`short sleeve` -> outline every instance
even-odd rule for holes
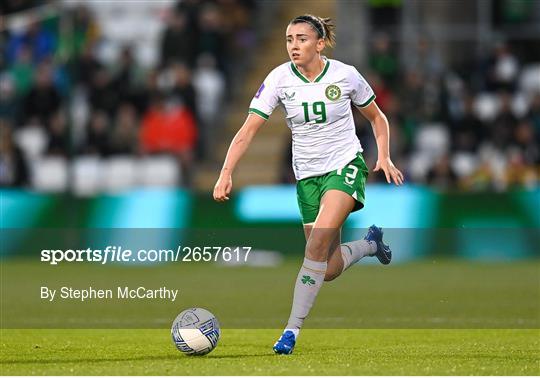
[[[276,72],[274,69],[266,78],[259,88],[252,100],[249,107],[249,113],[256,114],[266,120],[267,120],[273,111],[277,106],[279,102],[279,99],[277,91]]]
[[[375,94],[373,90],[364,78],[358,71],[355,67],[351,67],[351,72],[349,78],[351,82],[352,88],[351,95],[351,99],[354,105],[360,107],[364,107],[370,104],[375,98]]]

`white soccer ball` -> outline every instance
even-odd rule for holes
[[[214,315],[205,309],[199,308],[191,308],[181,312],[176,318],[172,325],[171,332],[172,338],[178,350],[188,355],[205,355],[212,351],[217,345],[220,335],[220,327],[218,321]]]

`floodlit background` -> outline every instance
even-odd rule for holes
[[[230,140],[245,118],[249,101],[270,69],[287,60],[284,32],[289,20],[305,12],[333,18],[337,25],[337,47],[325,54],[356,66],[375,89],[378,103],[390,120],[392,158],[406,176],[407,185],[399,189],[383,183],[383,174],[370,174],[366,209],[351,216],[348,227],[365,227],[373,223],[396,229],[454,228],[515,229],[509,246],[492,254],[467,246],[450,251],[453,255],[490,259],[528,257],[539,254],[520,230],[540,228],[540,1],[521,0],[431,1],[409,0],[321,1],[192,0],[126,1],[54,1],[8,0],[2,1],[0,81],[0,184],[2,228],[51,227],[59,228],[114,227],[134,228],[199,227],[241,227],[278,224],[300,226],[290,162],[290,135],[281,110],[277,110],[255,140],[234,175],[234,192],[229,204],[212,203],[211,193]],[[357,132],[364,147],[367,164],[374,167],[377,149],[369,124],[357,113]],[[418,253],[411,252],[404,260],[431,253],[420,238]]]

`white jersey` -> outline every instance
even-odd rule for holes
[[[325,66],[320,75],[311,83],[292,62],[284,63],[270,72],[252,100],[248,111],[267,120],[273,111],[280,103],[284,107],[286,114],[286,122],[292,133],[292,164],[297,180],[321,175],[343,167],[354,158],[362,148],[360,142],[356,136],[351,104],[364,108],[373,101],[375,97],[373,90],[366,81],[354,67],[336,60],[324,58]]]

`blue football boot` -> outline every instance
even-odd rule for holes
[[[380,262],[384,265],[388,265],[391,261],[392,257],[392,253],[388,245],[384,244],[383,239],[383,233],[382,229],[374,225],[369,227],[368,232],[364,238],[364,240],[376,243],[377,247],[377,251],[369,256],[376,256]]]
[[[276,343],[274,344],[273,349],[276,354],[287,354],[285,355],[292,354],[292,353],[296,342],[294,333],[291,331],[285,331]]]

